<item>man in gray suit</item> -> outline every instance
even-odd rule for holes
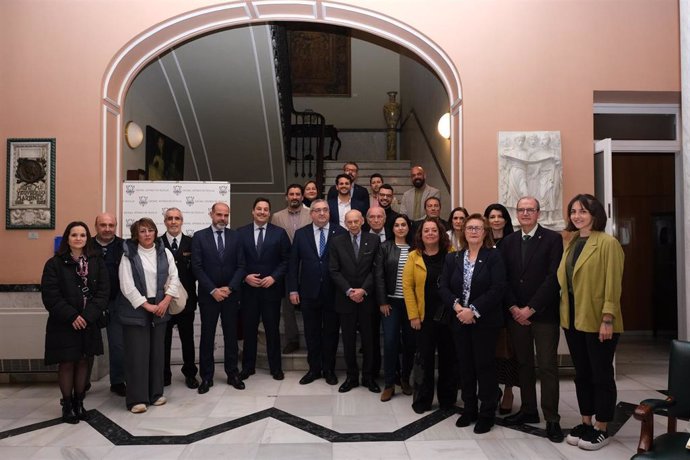
[[[401,202],[400,209],[400,213],[408,216],[413,221],[421,219],[425,214],[424,206],[427,199],[434,196],[440,200],[440,191],[426,183],[426,174],[424,170],[421,166],[417,165],[411,168],[410,173],[413,187],[404,193]]]
[[[303,187],[298,184],[292,184],[287,187],[286,195],[287,207],[284,209],[273,214],[271,219],[271,223],[284,229],[287,233],[292,244],[294,237],[296,230],[312,222],[310,215],[309,209],[303,206]],[[295,307],[288,301],[284,299],[282,305],[282,318],[284,326],[286,344],[282,351],[283,354],[289,354],[299,350],[299,343],[298,328],[295,313]]]

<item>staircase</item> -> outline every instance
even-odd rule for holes
[[[378,173],[383,176],[384,182],[392,186],[399,204],[401,200],[403,193],[411,187],[410,176],[410,162],[407,160],[378,160],[376,161],[367,161],[357,162],[359,169],[357,183],[362,186],[366,187],[370,193],[369,180],[371,174]],[[335,177],[343,172],[342,167],[346,161],[324,161],[324,195],[335,182]]]

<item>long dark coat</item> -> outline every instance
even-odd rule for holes
[[[76,273],[76,264],[69,254],[62,256],[56,255],[46,262],[42,276],[41,285],[43,303],[49,314],[46,327],[45,350],[45,361],[47,365],[63,362],[77,361],[84,357],[104,354],[100,328],[96,324],[103,311],[107,309],[109,297],[109,276],[102,257],[98,256],[89,256],[87,281],[91,296],[84,305],[80,280]],[[71,325],[79,314],[87,321],[87,328],[83,330],[75,330]]]

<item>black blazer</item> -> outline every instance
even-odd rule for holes
[[[163,244],[173,255],[178,272],[179,279],[188,294],[188,299],[184,310],[181,314],[195,310],[197,305],[196,282],[192,269],[192,238],[181,233],[178,237],[178,249],[176,253],[171,248],[166,234],[160,237]]]
[[[469,303],[475,306],[480,315],[475,325],[479,327],[499,327],[503,325],[503,317],[502,300],[506,283],[505,278],[505,269],[501,255],[497,249],[482,247],[479,252],[475,264],[471,284]],[[441,277],[439,292],[443,301],[444,307],[451,309],[451,313],[454,318],[456,313],[452,310],[455,299],[462,298],[464,282],[463,275],[464,270],[463,261],[466,250],[450,253],[446,257]],[[454,321],[459,325],[458,320]]]
[[[354,186],[354,190],[352,194],[352,198],[357,200],[363,202],[367,203],[367,209],[369,202],[369,194],[366,188],[355,183]],[[329,200],[337,198],[339,192],[333,184],[329,189],[327,195],[327,199]]]
[[[345,293],[351,288],[362,288],[368,293],[367,298],[374,302],[374,261],[380,245],[380,241],[378,237],[372,234],[362,231],[361,235],[358,258],[356,260],[349,232],[335,237],[331,243],[329,254],[329,268],[335,291],[335,311],[341,313],[350,313],[355,312],[358,304],[350,300]]]
[[[336,198],[327,200],[329,208],[330,216],[330,224],[340,225],[339,222],[339,212],[338,201],[337,196]],[[360,211],[365,221],[363,228],[364,231],[368,231],[370,229],[366,223],[366,215],[368,208],[368,201],[364,202],[356,199],[353,197],[351,201],[351,209],[355,209]]]
[[[313,225],[309,224],[297,230],[293,242],[290,255],[289,268],[287,276],[288,292],[298,292],[302,299],[317,299],[322,295],[332,300],[333,294],[333,288],[329,268],[329,253],[332,241],[336,236],[348,233],[339,225],[329,225],[327,241],[323,256],[319,257],[314,237]]]
[[[388,295],[394,294],[397,280],[398,268],[398,263],[401,254],[401,250],[396,244],[394,239],[388,239],[381,244],[375,260],[375,278],[376,296],[378,305],[389,304]]]
[[[239,244],[239,237],[237,232],[228,228],[224,229],[225,243],[225,249],[222,260],[218,253],[214,230],[210,227],[195,232],[192,241],[192,271],[198,282],[198,296],[199,304],[215,304],[216,302],[211,295],[211,291],[219,287],[229,287],[232,291],[230,300],[238,301],[244,272],[244,259]]]
[[[534,236],[529,242],[524,264],[522,260],[522,233],[518,231],[510,234],[503,239],[499,249],[503,257],[508,284],[505,297],[506,308],[516,305],[520,307],[529,306],[536,311],[529,320],[533,321],[555,323],[559,322],[560,289],[557,277],[557,270],[560,263],[563,251],[563,242],[560,234],[539,225]]]
[[[254,288],[245,284],[243,288],[247,295],[256,290],[260,289],[267,300],[280,300],[285,294],[285,275],[287,271],[290,249],[290,240],[284,229],[270,223],[266,224],[262,249],[260,256],[257,252],[254,237],[254,224],[250,223],[237,230],[245,264],[243,268],[242,279],[248,274],[260,274],[261,277],[272,276],[276,282],[268,288]]]

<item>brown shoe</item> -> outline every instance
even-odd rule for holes
[[[392,400],[391,399],[395,393],[395,386],[390,386],[392,387],[385,387],[381,395],[380,399],[382,402],[386,402],[390,400]]]

